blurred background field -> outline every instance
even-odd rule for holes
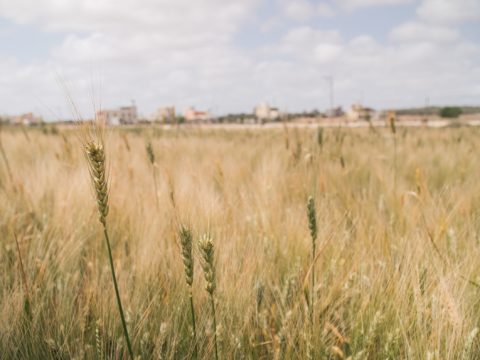
[[[480,162],[477,153],[479,128],[398,128],[394,135],[388,128],[341,129],[294,128],[227,130],[223,129],[141,127],[112,129],[107,133],[106,150],[110,184],[110,210],[108,225],[123,304],[135,354],[143,359],[188,359],[193,355],[190,315],[178,234],[179,224],[187,224],[194,233],[195,271],[193,285],[196,312],[199,358],[213,358],[211,315],[196,243],[201,235],[209,232],[215,244],[217,279],[217,330],[219,356],[224,359],[285,359],[294,358],[361,359],[474,359],[480,350],[477,334],[480,316],[479,298]],[[7,359],[45,358],[62,359],[124,358],[127,353],[117,312],[104,242],[78,130],[70,128],[2,128],[0,175],[0,348]],[[316,263],[312,266],[306,205],[309,195],[316,200],[318,232]],[[313,294],[314,322],[308,320],[310,290],[308,277],[313,267],[317,281]],[[155,156],[155,166],[150,163],[145,146],[150,142]]]

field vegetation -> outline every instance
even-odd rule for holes
[[[92,160],[102,162],[97,149],[86,143],[79,130],[66,127],[48,131],[5,127],[0,133],[0,355],[4,359],[122,359],[130,356],[112,279],[113,264],[133,357],[144,359],[404,359],[475,359],[479,357],[480,295],[480,162],[477,153],[479,130],[475,128],[426,129],[383,128],[347,129],[263,129],[237,130],[181,127],[167,130],[152,127],[109,129],[100,143],[105,154],[105,188]],[[110,264],[104,229],[108,230],[112,259]]]

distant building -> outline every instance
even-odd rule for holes
[[[17,125],[34,125],[39,124],[42,122],[42,118],[35,115],[31,112],[23,114],[14,116],[12,116],[8,117],[8,121],[12,124]]]
[[[365,107],[359,104],[352,104],[351,108],[350,109],[346,114],[348,120],[354,121],[363,120],[367,121],[371,120],[375,112],[372,108]]]
[[[209,111],[199,111],[192,107],[188,107],[190,108],[187,108],[184,115],[185,119],[185,121],[189,122],[190,121],[206,121],[211,120],[212,117]]]
[[[268,103],[261,103],[254,108],[254,114],[257,119],[262,120],[275,120],[279,118],[280,117],[280,113],[279,109],[275,107],[271,107]]]
[[[126,106],[115,109],[105,110],[101,110],[97,111],[96,115],[98,120],[110,125],[133,124],[137,122],[138,117],[137,113],[137,109],[135,105],[130,106]]]
[[[153,115],[153,119],[152,120],[156,122],[169,123],[174,123],[175,121],[176,113],[174,105],[169,107],[162,107],[157,109]]]
[[[330,109],[329,109],[325,112],[325,116],[330,117],[340,117],[344,115],[344,112],[341,106],[337,107],[334,108]]]

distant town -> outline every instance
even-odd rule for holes
[[[440,107],[430,106],[421,108],[403,109],[377,110],[371,107],[355,103],[345,110],[341,107],[335,107],[322,112],[316,110],[297,113],[282,111],[277,107],[266,103],[261,103],[254,107],[251,113],[230,114],[221,116],[214,116],[209,110],[201,110],[191,106],[180,112],[173,106],[160,107],[148,117],[140,116],[136,105],[134,104],[110,109],[103,109],[96,112],[96,119],[112,126],[151,124],[177,125],[184,124],[257,124],[294,122],[295,123],[354,124],[380,124],[393,117],[397,120],[407,122],[426,123],[443,119],[461,119],[480,124],[480,107],[468,106],[454,106]],[[0,116],[0,124],[34,126],[46,123],[41,117],[31,112],[22,114]],[[48,121],[49,124],[74,124],[73,120],[58,120],[56,121]]]

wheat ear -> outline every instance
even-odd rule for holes
[[[110,243],[107,227],[106,220],[109,208],[108,203],[108,184],[106,172],[106,161],[103,143],[99,141],[89,141],[85,146],[85,151],[89,165],[90,175],[93,185],[96,197],[99,213],[99,219],[103,227],[104,236],[107,246],[108,253],[112,277],[120,316],[129,354],[132,360],[134,358],[132,348],[127,328],[117,282]]]
[[[186,283],[189,289],[190,310],[191,312],[193,334],[194,350],[194,358],[196,359],[198,355],[197,348],[197,344],[195,313],[194,308],[192,287],[193,283],[194,268],[193,247],[193,237],[190,229],[185,226],[181,226],[179,233],[181,246],[182,250],[182,257],[184,266]]]
[[[204,235],[199,242],[199,246],[202,258],[202,266],[206,283],[206,290],[209,294],[212,311],[214,332],[215,359],[218,360],[217,332],[217,328],[215,306],[215,302],[214,295],[216,287],[215,270],[214,247],[213,241],[210,236]]]

